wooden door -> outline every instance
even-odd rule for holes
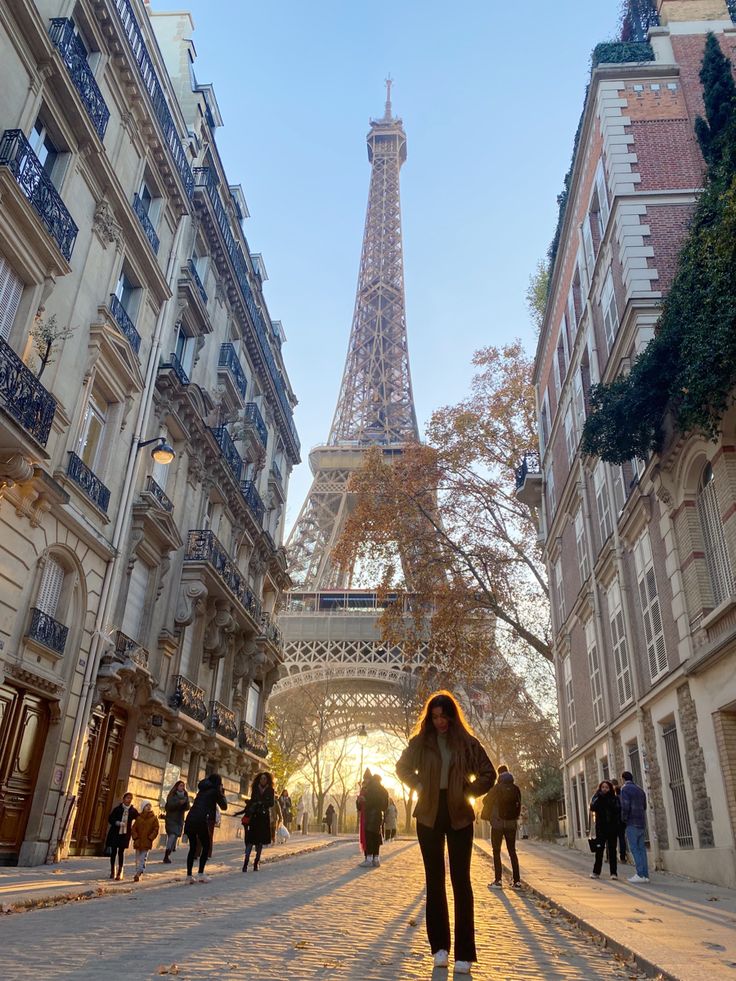
[[[29,817],[39,769],[48,730],[49,716],[47,701],[35,695],[9,686],[0,686],[0,864],[13,866],[17,863]]]
[[[76,854],[99,854],[103,850],[108,828],[108,816],[116,802],[115,793],[127,720],[126,713],[114,706],[108,706],[101,712],[95,713],[92,720],[84,765],[80,779],[77,812],[72,838],[72,852]]]

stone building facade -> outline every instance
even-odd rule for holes
[[[713,444],[696,435],[671,434],[661,454],[617,468],[580,455],[579,443],[590,384],[618,376],[651,338],[703,178],[704,164],[694,133],[694,120],[704,110],[699,73],[707,31],[713,31],[732,62],[736,53],[736,31],[726,3],[716,0],[657,0],[658,25],[651,27],[640,61],[595,64],[584,109],[546,313],[535,363],[541,457],[540,473],[520,472],[519,497],[540,508],[540,526],[549,573],[555,637],[554,648],[563,743],[568,836],[579,847],[586,848],[588,802],[600,780],[629,768],[649,794],[649,840],[653,859],[660,867],[733,886],[736,882],[736,754],[736,411],[725,415],[720,439]]]
[[[229,796],[236,800],[265,755],[264,705],[281,667],[282,645],[274,617],[288,579],[282,536],[288,478],[301,453],[292,415],[296,401],[283,364],[281,323],[271,320],[262,292],[267,273],[261,256],[251,253],[242,227],[249,213],[241,187],[229,184],[213,136],[222,122],[213,89],[196,81],[188,15],[152,15],[140,0],[14,0],[0,17],[0,488],[0,863],[37,864],[56,854],[98,852],[105,838],[109,809],[125,788],[156,802],[180,775],[192,790],[207,770],[220,770]]]

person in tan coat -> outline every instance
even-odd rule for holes
[[[149,852],[159,835],[159,820],[154,812],[150,801],[143,801],[141,807],[141,811],[135,819],[132,826],[132,839],[135,851],[136,862],[134,880],[139,881],[145,869],[146,861]]]

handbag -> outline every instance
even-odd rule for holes
[[[249,827],[250,821],[250,815],[248,814],[244,814],[241,818],[241,825],[245,828]]]

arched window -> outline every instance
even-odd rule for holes
[[[702,472],[697,495],[697,510],[703,538],[706,561],[712,587],[714,604],[716,607],[736,591],[736,585],[723,529],[711,464],[707,463]]]
[[[49,554],[45,557],[35,600],[30,612],[30,622],[27,636],[58,654],[64,654],[68,631],[68,621],[74,575],[57,554]]]

